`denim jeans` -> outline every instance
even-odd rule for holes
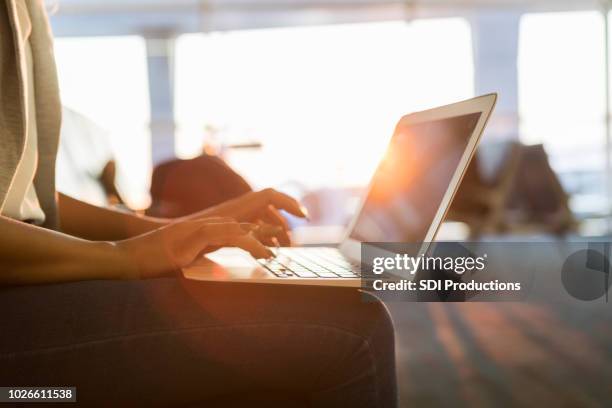
[[[94,281],[0,289],[0,386],[77,386],[77,402],[90,406],[230,406],[397,407],[393,325],[385,307],[377,300],[364,301],[364,295],[354,289],[276,285],[203,283],[175,277],[138,281]]]

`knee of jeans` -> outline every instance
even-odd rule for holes
[[[383,302],[376,298],[368,299],[364,304],[367,310],[364,316],[367,316],[370,331],[369,336],[371,338],[375,338],[391,346],[394,344],[394,328],[391,316],[387,308]]]

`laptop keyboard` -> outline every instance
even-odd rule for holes
[[[345,258],[336,250],[329,248],[279,248],[277,251],[277,257],[270,260],[260,260],[259,263],[276,276],[282,278],[337,279],[341,278],[350,279],[360,278],[360,265],[357,263],[353,263]]]

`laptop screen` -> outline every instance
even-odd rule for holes
[[[355,240],[363,242],[397,242],[416,243],[423,242],[460,162],[471,137],[481,116],[481,112],[471,114],[409,125],[400,125],[390,143],[389,147],[374,176],[370,191],[349,236]]]

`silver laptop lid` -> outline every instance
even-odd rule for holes
[[[341,246],[342,253],[353,259],[359,259],[361,242],[388,242],[427,243],[432,241],[445,215],[473,154],[496,101],[496,95],[492,94],[462,102],[405,116],[399,122],[387,150],[376,171],[360,208],[348,229],[346,238]]]

